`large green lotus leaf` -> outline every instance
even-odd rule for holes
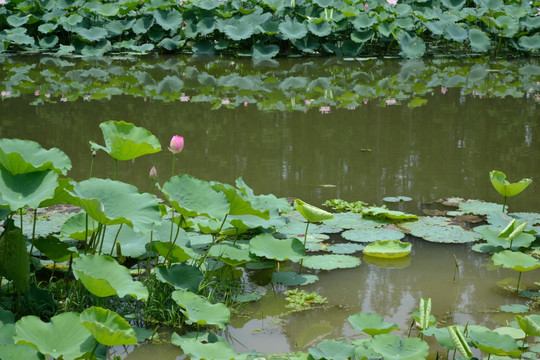
[[[14,175],[22,174],[32,172],[48,170],[53,170],[66,176],[68,170],[72,167],[71,162],[67,155],[62,151],[56,148],[52,148],[47,151],[36,142],[28,140],[12,139],[0,139],[0,167],[4,168]]]
[[[45,355],[54,358],[61,358],[65,360],[73,360],[83,356],[92,352],[96,343],[90,332],[80,323],[79,314],[71,312],[66,312],[52,317],[48,323],[41,321],[37,316],[26,316],[17,321],[16,326],[16,332],[14,339],[15,343],[28,345]]]
[[[334,219],[328,220],[323,221],[323,224],[328,225],[334,226],[345,229],[372,229],[383,226],[388,224],[385,220],[379,219],[371,219],[365,218],[359,213],[346,212],[334,214]]]
[[[282,216],[276,215],[271,216],[269,220],[265,220],[260,217],[251,215],[241,215],[239,216],[228,216],[227,219],[228,223],[236,229],[247,230],[259,228],[268,229],[276,229],[281,228],[286,225],[286,218]]]
[[[260,217],[266,220],[270,219],[270,211],[267,209],[263,211],[257,209],[253,207],[250,201],[243,198],[240,191],[229,185],[224,184],[220,183],[216,183],[211,187],[215,190],[224,193],[228,200],[230,205],[229,215],[251,215]]]
[[[389,323],[385,322],[383,317],[379,315],[370,313],[358,313],[348,317],[348,320],[354,329],[364,332],[372,336],[379,334],[386,334],[390,332],[396,330],[400,330],[396,323]]]
[[[519,252],[515,252],[508,250],[503,251],[499,252],[492,255],[492,260],[494,264],[506,268],[521,272],[530,271],[540,267],[540,261],[532,256]]]
[[[10,210],[14,211],[27,206],[33,208],[38,208],[43,201],[54,197],[55,190],[58,185],[58,174],[52,170],[38,171],[13,175],[4,168],[0,168],[0,203],[9,205]]]
[[[293,272],[284,271],[282,272],[274,272],[272,275],[272,282],[275,283],[283,284],[287,286],[295,286],[311,284],[315,282],[319,279],[317,275],[309,274],[300,274]]]
[[[130,324],[122,317],[113,311],[99,307],[92,306],[92,307],[85,309],[80,315],[80,323],[89,330],[98,342],[107,346],[130,345],[138,345],[136,334]]]
[[[81,36],[84,39],[88,40],[92,42],[99,41],[106,38],[109,32],[105,29],[100,27],[92,27],[90,28],[80,28],[76,30],[77,34]]]
[[[148,297],[148,289],[140,282],[132,279],[129,269],[117,263],[112,257],[104,255],[86,255],[74,259],[72,264],[74,277],[81,281],[88,291],[99,297],[104,297],[117,295],[121,298],[128,295],[140,300],[146,300]]]
[[[478,215],[483,215],[502,214],[501,209],[502,205],[500,204],[488,202],[477,200],[465,200],[467,201],[460,202],[458,210],[464,213]]]
[[[422,57],[425,52],[426,48],[424,41],[419,37],[413,34],[412,36],[405,31],[401,31],[398,36],[398,42],[401,49],[400,55],[404,58],[413,59],[417,59]]]
[[[74,215],[65,221],[61,228],[60,233],[62,236],[76,240],[85,241],[87,236],[90,237],[95,229],[97,229],[98,223],[92,218],[88,215],[88,224],[87,221],[87,215],[85,212],[81,212]]]
[[[421,217],[418,221],[400,224],[401,227],[411,232],[411,235],[419,237],[431,242],[446,243],[467,243],[476,241],[480,239],[480,234],[475,232],[466,230],[458,226],[448,224],[449,219],[442,217]]]
[[[230,312],[226,305],[222,304],[223,303],[212,304],[205,298],[189,291],[181,290],[177,290],[172,293],[172,298],[181,308],[185,309],[185,313],[188,319],[193,322],[202,325],[216,325],[222,329],[225,329],[230,317]]]
[[[236,19],[231,19],[223,28],[224,33],[233,40],[236,41],[247,39],[251,37],[255,31],[255,27],[251,24],[245,21],[241,21]]]
[[[103,225],[127,224],[137,232],[147,232],[152,230],[153,225],[161,223],[161,213],[159,209],[159,202],[156,197],[148,193],[139,193],[138,189],[134,186],[123,182],[106,179],[92,178],[75,184],[70,194],[77,198],[76,204],[82,207],[90,216]]]
[[[15,326],[14,321],[10,323],[4,323],[0,320],[0,344],[13,344],[13,337],[15,334]]]
[[[499,307],[500,310],[505,312],[516,313],[526,313],[530,311],[530,310],[529,306],[521,304],[510,304],[508,305],[503,305]]]
[[[361,264],[361,260],[356,257],[348,255],[314,255],[312,256],[308,256],[303,259],[303,265],[308,268],[312,269],[327,270],[331,270],[341,268],[351,268],[359,266]]]
[[[326,247],[326,251],[327,251],[334,254],[353,254],[357,252],[361,251],[365,248],[364,245],[353,243],[339,243],[337,244],[333,244],[329,246]]]
[[[259,59],[269,59],[274,57],[279,54],[280,49],[278,45],[273,44],[267,45],[261,44],[257,44],[252,46],[252,58],[256,60]]]
[[[507,197],[511,197],[521,193],[524,189],[528,187],[532,181],[531,179],[525,178],[516,183],[511,183],[506,180],[506,175],[502,172],[494,170],[490,172],[490,179],[494,187],[502,196]]]
[[[432,326],[427,329],[422,331],[423,334],[427,336],[434,336],[439,344],[449,350],[455,350],[456,348],[453,343],[449,332],[446,327],[442,328],[437,328],[434,326]],[[463,327],[459,326],[462,331]]]
[[[402,242],[398,240],[380,240],[367,245],[364,249],[363,253],[370,256],[374,257],[385,258],[397,258],[404,257],[410,254],[412,247],[410,243],[406,242]]]
[[[75,203],[76,199],[67,192],[71,191],[73,187],[70,181],[73,179],[67,178],[58,178],[58,182],[59,184],[56,188],[53,197],[49,199],[42,201],[39,206],[41,208],[52,206],[60,204],[71,204]]]
[[[297,262],[305,256],[306,252],[303,244],[298,238],[286,239],[282,239],[282,240],[274,238],[270,233],[264,233],[253,237],[250,241],[249,250],[252,254],[274,260],[281,261],[289,260]]]
[[[161,146],[159,140],[147,130],[145,129],[123,121],[114,121],[101,122],[100,126],[105,142],[105,146],[90,142],[93,149],[102,149],[115,159],[121,161],[134,159],[143,155],[155,153],[161,151]]]
[[[182,16],[180,12],[175,10],[165,11],[166,10],[156,9],[153,13],[154,18],[157,24],[159,25],[166,31],[176,32],[181,25],[183,20]]]
[[[508,335],[503,335],[488,329],[479,329],[475,328],[468,331],[468,336],[472,341],[474,346],[489,354],[500,355],[509,355],[514,357],[520,354],[516,340]]]
[[[29,360],[42,360],[42,356],[33,348],[27,345],[21,344],[0,344],[0,359],[6,359]]]
[[[471,48],[475,51],[486,52],[490,49],[491,43],[490,39],[489,38],[486,34],[486,33],[479,29],[474,28],[469,30],[469,39],[471,46]]]
[[[351,344],[344,340],[340,341],[332,340],[326,340],[317,344],[316,348],[309,348],[309,353],[313,358],[317,360],[321,359],[334,360],[345,360],[349,359],[354,358],[354,354],[355,346]]]
[[[306,25],[294,19],[288,17],[279,24],[279,30],[284,40],[293,40],[300,39],[306,36],[308,31]]]
[[[152,250],[157,251],[164,259],[167,255],[169,260],[174,263],[180,263],[192,258],[195,254],[187,248],[183,246],[177,244],[173,244],[171,250],[171,244],[167,241],[161,241],[157,242],[152,242]]]
[[[427,343],[419,338],[408,338],[402,339],[394,334],[382,334],[380,335],[375,335],[370,342],[374,351],[382,355],[385,360],[411,360],[426,359],[429,353],[429,347]]]
[[[230,212],[230,205],[224,193],[214,190],[209,182],[197,179],[189,175],[184,174],[172,177],[163,185],[162,191],[172,205],[178,212],[186,217],[205,216],[222,220]]]
[[[527,336],[525,332],[521,329],[516,328],[507,326],[505,327],[500,327],[493,330],[493,331],[502,335],[507,335],[511,337],[516,340],[523,339]]]
[[[141,234],[136,232],[128,226],[116,225],[107,226],[102,248],[104,253],[107,253],[114,257],[118,257],[117,246],[120,246],[122,256],[136,258],[146,254],[147,250],[147,245],[150,241],[150,233]]]
[[[4,308],[0,307],[0,322],[6,324],[14,324],[15,322],[15,316],[11,311],[3,309]]]
[[[320,222],[324,220],[329,220],[334,218],[334,215],[326,211],[312,205],[306,203],[299,199],[296,199],[294,203],[294,208],[302,214],[307,221],[312,222]]]
[[[71,256],[78,256],[77,253],[69,249],[71,245],[67,243],[61,241],[53,235],[50,235],[46,237],[41,237],[37,238],[34,242],[35,247],[49,258],[55,262],[63,262],[69,260]]]
[[[350,241],[366,243],[371,242],[382,240],[398,240],[402,239],[405,235],[404,233],[396,230],[384,228],[378,228],[376,229],[357,229],[344,231],[341,235],[344,238]]]
[[[182,337],[175,333],[173,333],[171,337],[171,343],[181,347],[185,354],[188,354],[190,359],[199,360],[199,359],[210,360],[221,360],[244,359],[247,357],[237,354],[235,351],[226,341],[220,341],[210,342],[199,340],[194,338]]]
[[[27,247],[26,246],[26,240],[22,233],[20,228],[18,228],[13,225],[14,221],[11,219],[3,223],[5,228],[0,239],[0,276],[12,281],[15,288],[19,293],[27,291],[29,287],[30,269],[30,264]]]
[[[531,36],[521,36],[518,41],[519,45],[528,51],[535,51],[539,49],[540,49],[540,33],[539,35],[538,33]]]
[[[264,210],[269,209],[271,213],[277,214],[280,213],[287,213],[292,210],[292,206],[288,202],[286,198],[278,198],[272,194],[267,194],[255,195],[253,190],[245,183],[241,177],[236,179],[235,184],[238,189],[241,190],[244,195],[252,204],[252,206],[260,210]]]
[[[518,324],[523,331],[528,335],[533,336],[540,336],[540,315],[530,315],[523,317],[519,315],[516,315],[516,319]]]
[[[176,289],[188,290],[194,293],[198,292],[200,284],[204,277],[201,271],[197,267],[186,264],[174,264],[170,267],[164,266],[159,266],[155,268],[156,278],[161,282],[170,284]]]
[[[482,228],[479,232],[482,236],[490,245],[497,246],[501,247],[505,249],[510,249],[510,240],[499,237],[499,231],[487,226]],[[521,246],[526,248],[530,246],[535,240],[535,236],[531,234],[526,233],[522,233],[512,240],[512,249],[518,250]]]
[[[362,216],[370,216],[383,219],[398,220],[417,220],[418,216],[413,214],[409,214],[399,211],[390,210],[384,207],[371,207],[362,209]]]
[[[467,0],[442,0],[442,4],[449,9],[453,10],[457,10],[461,9],[464,5],[466,1]]]
[[[230,242],[222,242],[211,247],[209,251],[209,255],[219,259],[225,263],[232,266],[237,266],[248,262],[254,260],[250,254],[249,245],[238,242],[234,244]]]
[[[332,29],[330,23],[324,20],[319,22],[314,21],[310,21],[308,24],[308,30],[313,34],[320,37],[324,37],[329,35],[331,33]]]

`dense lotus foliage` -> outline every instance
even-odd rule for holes
[[[469,98],[526,98],[540,103],[540,63],[537,59],[489,62],[484,59],[472,60],[443,59],[398,61],[371,59],[363,61],[349,61],[342,59],[329,59],[325,61],[309,61],[301,63],[271,60],[259,62],[218,59],[200,62],[187,57],[144,58],[126,57],[118,59],[108,57],[88,61],[50,57],[1,57],[0,81],[1,99],[7,101],[23,97],[30,104],[56,103],[82,101],[96,101],[118,96],[126,96],[168,102],[203,103],[215,109],[255,106],[261,110],[287,110],[304,111],[314,108],[325,114],[337,108],[352,109],[374,102],[382,106],[405,104],[410,108],[424,106],[435,92],[445,94],[450,89],[458,87],[462,102]]]
[[[398,54],[404,58],[419,58],[423,56],[444,53],[510,55],[537,54],[540,47],[540,32],[539,2],[491,0],[251,0],[161,0],[141,1],[125,0],[115,1],[53,0],[26,1],[16,0],[1,0],[0,5],[0,52],[26,51],[54,53],[58,56],[76,54],[92,56],[114,53],[188,52],[198,55],[230,54],[251,56],[258,59],[293,54],[314,54],[352,56]]]
[[[138,344],[153,338],[161,325],[174,326],[175,332],[167,340],[195,359],[255,359],[263,354],[236,352],[223,336],[236,304],[261,300],[260,288],[250,282],[250,276],[260,271],[269,273],[267,286],[297,287],[281,294],[288,297],[291,311],[305,311],[325,303],[325,298],[298,290],[299,286],[317,282],[321,272],[360,267],[364,261],[385,267],[406,266],[415,244],[398,240],[407,235],[412,239],[443,243],[477,243],[471,247],[492,264],[519,272],[518,284],[511,291],[530,299],[532,306],[513,306],[500,310],[518,313],[515,324],[493,330],[477,325],[460,326],[438,321],[431,313],[431,299],[420,299],[407,337],[390,334],[404,325],[386,322],[379,314],[359,313],[348,317],[349,324],[362,336],[354,340],[325,340],[309,348],[307,353],[287,355],[304,359],[425,359],[433,351],[424,337],[431,337],[446,350],[446,359],[457,353],[470,359],[473,353],[534,359],[540,352],[532,337],[540,335],[540,317],[534,314],[540,295],[538,282],[528,288],[519,285],[520,273],[540,268],[539,249],[540,214],[503,212],[499,204],[456,198],[446,199],[443,204],[456,208],[440,216],[419,216],[361,202],[349,203],[335,199],[327,203],[334,213],[297,199],[292,206],[289,200],[271,195],[258,195],[239,177],[234,185],[200,179],[173,171],[170,178],[163,183],[156,181],[148,193],[122,181],[93,177],[79,182],[67,177],[72,165],[70,159],[58,148],[47,150],[34,141],[1,138],[0,143],[0,312],[0,358],[107,359],[107,347]],[[90,149],[103,149],[116,161],[151,154],[161,150],[160,142],[147,130],[123,121],[108,121],[101,124],[105,146],[99,146],[89,138]],[[390,203],[411,200],[400,196],[386,199]],[[172,159],[180,149],[171,145]],[[479,218],[484,224],[472,228]]]

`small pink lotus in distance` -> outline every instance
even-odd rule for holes
[[[445,87],[441,87],[441,92],[443,95],[447,93],[448,89]]]
[[[398,0],[386,0],[388,4],[388,5],[393,6],[397,5],[398,4]]]
[[[181,152],[183,150],[184,146],[184,139],[182,136],[176,135],[174,136],[173,136],[170,142],[170,144],[168,148],[173,154],[177,154]]]

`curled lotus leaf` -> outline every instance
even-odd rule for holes
[[[340,268],[353,268],[361,265],[361,261],[359,258],[349,255],[314,255],[312,256],[308,256],[303,259],[303,266],[311,269],[328,270],[332,270]]]
[[[92,306],[92,307],[85,309],[80,315],[80,323],[89,330],[98,342],[107,346],[128,345],[134,345],[138,344],[136,334],[132,327],[125,319],[115,312],[104,308]]]
[[[402,242],[398,240],[380,240],[369,244],[364,248],[363,253],[368,256],[391,259],[392,258],[399,258],[407,256],[411,253],[412,246],[409,242]]]
[[[490,179],[494,187],[502,196],[507,197],[511,197],[516,195],[520,193],[529,186],[532,180],[527,178],[521,179],[520,181],[515,183],[511,183],[506,179],[506,175],[502,172],[494,170],[490,172]]]
[[[408,214],[400,211],[390,210],[384,207],[369,207],[362,210],[362,215],[367,216],[384,219],[395,220],[418,220],[418,216],[413,214]]]
[[[535,336],[540,336],[540,315],[530,315],[523,317],[519,315],[516,315],[516,319],[518,324],[523,331],[528,335]]]
[[[510,249],[510,241],[511,240],[499,237],[500,233],[499,231],[490,227],[483,227],[479,232],[489,245],[500,247],[504,249]],[[512,249],[518,250],[521,247],[528,248],[535,240],[535,236],[531,234],[526,233],[522,233],[515,237],[512,241]]]
[[[294,203],[294,208],[302,214],[307,221],[312,222],[320,222],[324,220],[329,220],[335,217],[333,214],[314,206],[304,202],[300,199],[296,199]]]
[[[3,168],[13,175],[23,174],[33,172],[48,170],[52,170],[65,176],[72,166],[69,157],[62,151],[56,148],[52,148],[48,150],[44,149],[36,142],[28,140],[12,139],[0,139],[0,168]]]
[[[14,175],[5,169],[0,167],[0,204],[8,206],[12,212],[27,206],[33,208],[38,208],[43,201],[54,198],[55,190],[58,186],[58,174],[52,170],[39,171]]]

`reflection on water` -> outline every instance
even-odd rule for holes
[[[0,74],[1,137],[34,139],[47,148],[57,146],[69,155],[73,163],[72,178],[82,179],[88,176],[91,157],[89,141],[103,142],[99,123],[106,120],[124,120],[146,128],[159,138],[164,149],[173,134],[184,135],[186,147],[177,158],[176,169],[199,178],[232,183],[240,175],[255,192],[297,197],[316,205],[331,198],[382,204],[383,197],[401,195],[413,197],[412,203],[390,204],[390,208],[419,214],[438,198],[453,196],[500,201],[487,176],[491,169],[503,170],[512,182],[528,176],[534,181],[524,193],[508,200],[511,211],[540,211],[540,156],[539,75],[538,59],[519,63],[481,63],[460,65],[457,61],[416,62],[292,60],[256,67],[250,63],[216,60],[209,62],[165,58],[116,62],[112,60],[87,63],[55,59],[50,60],[5,58]],[[471,251],[468,245],[437,245],[415,240],[410,260],[387,268],[366,258],[360,268],[319,273],[320,281],[304,288],[328,298],[329,304],[324,309],[293,314],[283,319],[284,306],[279,286],[261,301],[245,308],[249,318],[232,319],[227,335],[238,351],[255,350],[274,353],[301,350],[324,338],[352,338],[360,335],[347,323],[347,317],[359,311],[384,315],[386,321],[396,322],[405,334],[420,298],[432,297],[434,316],[448,324],[468,322],[496,326],[509,319],[497,318],[491,312],[503,304],[524,302],[495,286],[498,280],[518,275],[510,271],[488,269],[488,258]],[[171,155],[167,151],[119,164],[119,178],[137,185],[142,190],[149,191],[148,171],[155,164],[162,184],[169,176]],[[94,175],[112,178],[114,163],[104,152],[98,152]],[[529,284],[538,279],[538,272],[524,273],[522,281]],[[461,266],[454,283],[454,254]],[[136,352],[151,351],[144,347],[127,356],[136,360]]]

